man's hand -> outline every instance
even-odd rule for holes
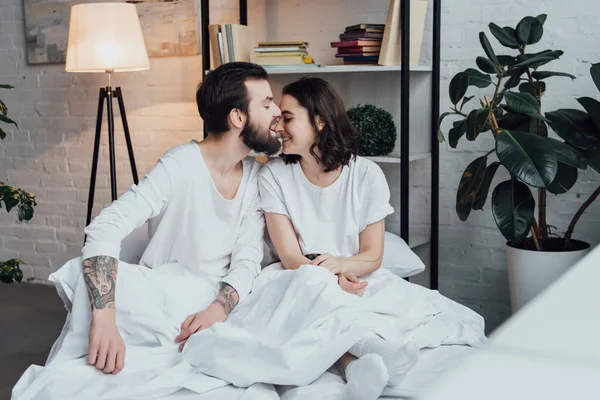
[[[345,269],[343,263],[329,253],[319,255],[316,259],[312,260],[310,264],[315,265],[321,266],[327,269],[335,275],[339,275],[344,273]]]
[[[175,343],[180,343],[179,350],[181,351],[190,336],[197,332],[210,327],[216,323],[225,321],[227,315],[223,306],[215,302],[213,302],[206,310],[193,314],[187,317],[181,326],[181,332],[175,339]]]
[[[239,301],[239,296],[236,290],[228,284],[224,283],[215,301],[205,310],[195,314],[188,316],[181,326],[181,333],[176,337],[175,342],[180,344],[179,349],[182,350],[188,338],[193,334],[201,330],[206,329],[218,322],[223,322]]]
[[[114,309],[110,310],[97,311],[93,312],[89,336],[89,347],[88,362],[92,365],[106,373],[118,374],[124,368],[125,352],[125,345],[118,331],[115,321]]]
[[[345,275],[340,275],[338,279],[338,283],[341,288],[345,291],[349,293],[354,294],[358,296],[363,296],[365,291],[366,286],[369,285],[367,281],[360,282],[360,280],[352,273],[347,272]]]

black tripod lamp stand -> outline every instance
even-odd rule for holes
[[[104,106],[106,102],[108,132],[111,190],[112,201],[117,200],[117,183],[116,174],[113,99],[117,99],[125,136],[134,183],[138,184],[138,176],[121,87],[111,88],[111,74],[117,72],[141,71],[149,69],[149,61],[135,4],[123,3],[88,3],[75,5],[71,8],[71,12],[66,65],[66,72],[99,72],[108,74],[108,85],[99,89],[98,107],[87,210],[86,227],[91,221],[96,180]]]

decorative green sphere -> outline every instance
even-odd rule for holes
[[[396,142],[397,132],[392,116],[389,112],[381,108],[368,104],[366,105],[358,105],[347,110],[347,113],[352,123],[359,133],[360,143],[359,156],[381,156],[386,155],[393,151]]]

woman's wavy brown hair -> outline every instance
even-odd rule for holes
[[[304,77],[283,87],[283,94],[293,96],[303,108],[307,108],[309,120],[316,133],[316,140],[310,148],[310,152],[324,168],[325,172],[333,171],[341,165],[348,165],[350,160],[356,157],[359,147],[359,135],[349,118],[342,100],[333,87],[326,81],[320,78],[312,77],[308,78]],[[281,156],[287,164],[298,162],[302,158],[298,155],[290,155],[282,154]],[[324,122],[324,128],[319,131],[316,121],[318,115]],[[316,147],[322,155],[319,157],[314,150]]]

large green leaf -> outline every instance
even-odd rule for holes
[[[517,73],[512,74],[509,79],[505,82],[505,85],[504,85],[506,89],[510,89],[515,87],[518,86],[521,81],[521,75],[527,70],[523,69],[519,69]]]
[[[543,34],[543,24],[539,19],[529,16],[522,19],[518,24],[516,28],[516,37],[519,42],[523,45],[530,45],[539,42]]]
[[[512,49],[516,49],[520,46],[514,34],[510,31],[502,28],[494,23],[490,23],[489,28],[491,32],[498,41],[504,46]]]
[[[547,15],[545,14],[541,14],[536,17],[539,21],[540,21],[543,26],[547,18]]]
[[[6,136],[6,132],[0,127],[0,140],[4,140]]]
[[[485,88],[489,86],[492,82],[490,76],[482,73],[477,70],[472,68],[469,68],[465,70],[469,77],[469,86],[475,86],[479,88]]]
[[[462,110],[462,109],[466,103],[467,103],[476,96],[465,96],[462,101],[460,106],[460,110]]]
[[[0,121],[11,124],[14,124],[17,128],[18,130],[18,126],[16,122],[2,114],[0,114]]]
[[[541,89],[541,93],[544,93],[546,89],[546,85],[544,81],[540,81],[538,82],[534,82],[533,87],[529,82],[525,82],[520,85],[519,86],[519,91],[522,93],[529,93],[533,95],[534,96],[536,96],[539,92]]]
[[[472,112],[468,116],[466,122],[467,127],[466,134],[467,140],[474,141],[482,131],[487,121],[489,114],[490,109],[487,107],[482,108],[470,111]]]
[[[562,194],[567,192],[573,187],[577,180],[578,176],[578,172],[577,168],[559,162],[557,172],[555,179],[548,187],[548,192],[555,194]]]
[[[546,78],[555,76],[564,77],[568,77],[572,79],[572,80],[576,79],[576,77],[570,74],[561,72],[545,71],[533,71],[532,73],[532,77],[537,80],[541,80]]]
[[[520,128],[526,124],[529,124],[530,117],[519,113],[513,112],[508,112],[503,115],[497,119],[499,127],[504,129],[511,130],[525,130]]]
[[[523,132],[502,130],[496,137],[496,152],[499,160],[512,174],[525,183],[532,186],[540,188],[545,188],[554,180],[557,169],[557,157],[553,146],[547,139],[527,132]]]
[[[501,65],[504,66],[511,66],[518,62],[517,61],[516,57],[508,55],[497,55],[497,58]]]
[[[478,56],[476,59],[476,63],[479,69],[487,73],[492,73],[496,74],[500,72],[498,67],[493,62],[488,59],[484,57]]]
[[[8,196],[4,195],[3,198],[7,211],[8,212],[10,212],[12,208],[18,205],[19,203],[19,199],[14,196]]]
[[[593,80],[598,90],[600,90],[600,63],[596,63],[591,66],[590,71]]]
[[[33,208],[30,204],[24,203],[23,203],[19,205],[18,210],[18,215],[19,221],[30,221],[33,216],[34,212]]]
[[[482,181],[478,191],[474,202],[473,203],[472,208],[476,210],[481,210],[485,204],[491,183],[498,168],[501,164],[498,162],[494,162],[488,166],[485,172],[485,175]]]
[[[555,111],[546,113],[546,117],[550,122],[551,128],[564,140],[568,143],[585,150],[591,150],[600,145],[600,131],[595,125],[593,121],[589,115],[581,110],[571,109],[560,109]]]
[[[0,84],[0,88],[5,89],[13,89],[14,87],[12,85]]]
[[[549,62],[557,59],[565,53],[560,50],[556,51],[546,51],[539,53],[535,55],[527,55],[518,56],[518,60],[520,58],[523,60],[511,66],[511,68],[522,68],[527,67],[532,68],[536,68]]]
[[[499,64],[499,62],[493,49],[487,37],[484,32],[480,32],[479,35],[480,42],[489,60],[493,62],[495,64]]]
[[[596,126],[600,129],[600,102],[592,98],[588,97],[583,97],[576,99],[584,108],[590,116],[594,122]]]
[[[587,169],[587,164],[586,159],[583,153],[576,148],[566,143],[560,141],[553,138],[547,138],[553,146],[556,153],[558,163],[559,162],[576,168],[583,169]]]
[[[463,97],[465,95],[469,85],[469,75],[464,72],[460,72],[454,76],[450,83],[449,88],[449,96],[452,104],[456,105]]]
[[[516,180],[512,179],[500,183],[494,190],[492,196],[492,212],[496,223],[503,236],[509,241],[514,244],[521,242],[528,236],[533,222],[535,207],[535,201],[528,186],[523,183]]]
[[[588,165],[597,172],[600,173],[600,147],[599,147],[594,150],[586,151],[583,152],[583,153],[586,159]]]
[[[461,221],[466,221],[469,215],[484,177],[485,176],[487,156],[483,156],[476,159],[469,164],[463,173],[459,185],[457,192],[456,209],[458,215]]]
[[[527,115],[533,118],[540,119],[544,119],[544,117],[539,114],[540,103],[538,101],[534,96],[529,93],[522,93],[506,92],[505,95],[506,102],[509,107],[516,112]]]
[[[456,148],[459,140],[466,132],[467,127],[466,120],[455,121],[453,124],[453,128],[449,131],[448,137],[449,143],[451,148]]]
[[[443,136],[443,134],[441,130],[441,126],[443,121],[445,117],[455,114],[455,112],[446,112],[441,115],[440,116],[438,120],[438,140],[440,143],[444,141]]]

